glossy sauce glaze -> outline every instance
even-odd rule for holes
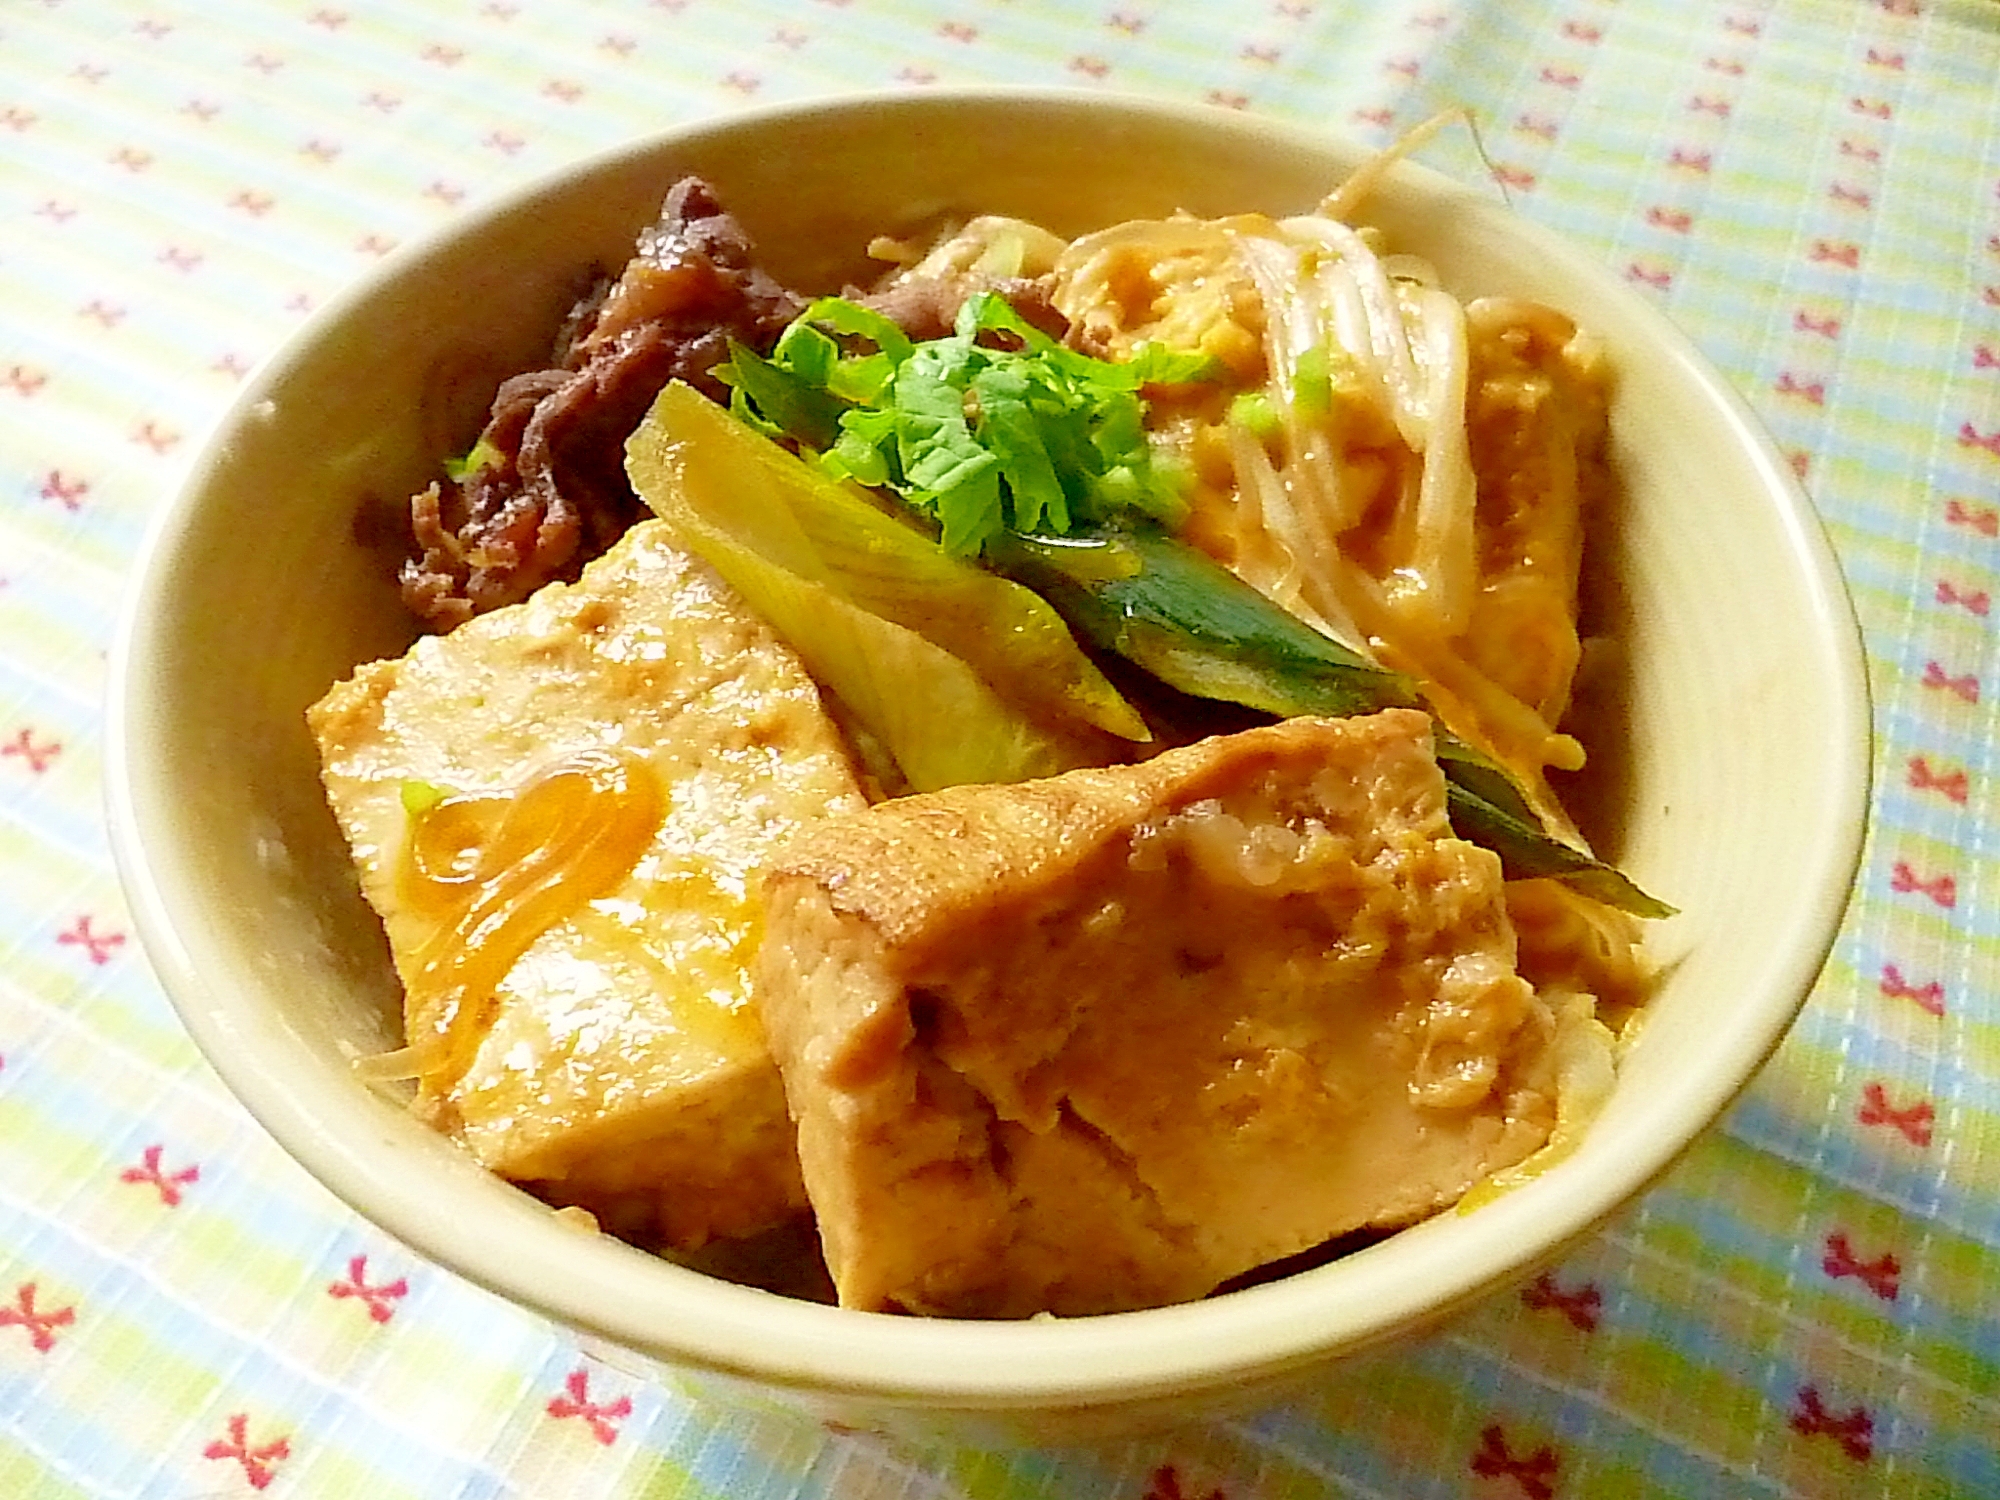
[[[406,977],[413,1012],[434,1016],[432,1036],[412,1042],[420,1071],[434,1087],[448,1087],[465,1073],[487,1029],[498,985],[542,932],[623,884],[649,846],[668,808],[666,792],[650,765],[628,750],[598,749],[579,753],[555,765],[514,794],[446,796],[414,809],[398,872],[401,895],[412,913],[436,925]]]

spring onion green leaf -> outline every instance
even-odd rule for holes
[[[1145,669],[1167,685],[1195,696],[1232,702],[1280,716],[1308,714],[1342,717],[1421,702],[1410,678],[1381,669],[1277,606],[1197,549],[1157,531],[1098,531],[1063,539],[1010,534],[990,551],[992,564],[1046,597],[1084,639]]]
[[[1456,835],[1499,854],[1506,879],[1547,877],[1560,880],[1582,894],[1641,918],[1660,919],[1674,915],[1677,909],[1644,891],[1619,870],[1568,844],[1550,838],[1530,822],[1491,803],[1453,777],[1456,766],[1440,754],[1440,763],[1447,776],[1447,806]]]
[[[1341,717],[1421,703],[1414,683],[1404,675],[1383,670],[1289,614],[1198,550],[1158,532],[1132,531],[1054,538],[1007,535],[988,550],[992,564],[1042,594],[1087,642],[1128,660],[1177,690],[1286,717],[1306,714]],[[1435,738],[1437,759],[1447,781],[1447,809],[1457,835],[1499,854],[1507,878],[1552,877],[1616,908],[1650,919],[1672,915],[1675,910],[1642,890],[1614,867],[1543,832],[1518,788],[1499,764],[1439,726]]]
[[[1333,387],[1332,368],[1326,344],[1315,344],[1302,351],[1297,358],[1292,383],[1292,398],[1302,420],[1323,421],[1331,411]]]

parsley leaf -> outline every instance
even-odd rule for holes
[[[1145,424],[1145,389],[1213,379],[1217,368],[1209,357],[1146,344],[1127,362],[1104,361],[1067,347],[1027,321],[1001,297],[988,291],[965,300],[950,335],[917,343],[882,314],[840,297],[820,297],[782,333],[768,360],[737,344],[719,374],[733,387],[731,411],[760,432],[790,438],[834,476],[890,489],[938,525],[947,551],[974,554],[1004,530],[1065,536],[1075,527],[1138,517],[1173,523],[1184,511],[1182,474],[1156,460]]]
[[[788,434],[813,447],[824,447],[835,439],[842,404],[811,377],[816,367],[831,368],[832,357],[822,360],[804,340],[793,340],[789,350],[774,350],[774,358],[767,361],[746,347],[731,341],[729,360],[719,367],[716,375],[732,387],[731,412],[769,435]],[[792,329],[778,341],[783,347]],[[822,335],[820,340],[832,349],[832,343]]]

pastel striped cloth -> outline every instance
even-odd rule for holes
[[[2000,649],[2000,8],[1979,0],[1125,0],[193,0],[15,0],[0,8],[0,1495],[11,1497],[765,1497],[1214,1500],[1333,1494],[1376,1497],[2000,1496]],[[1056,82],[1165,94],[1311,122],[1377,142],[1448,103],[1476,110],[1494,167],[1522,212],[1576,238],[1674,315],[1759,409],[1826,514],[1862,614],[1878,706],[1879,789],[1864,867],[1838,948],[1792,1037],[1732,1116],[1632,1210],[1534,1284],[1263,1417],[1093,1452],[930,1451],[703,1406],[423,1263],[334,1203],[255,1128],[196,1057],[130,938],[99,815],[101,667],[120,583],[147,519],[244,376],[313,306],[397,244],[523,177],[635,133],[741,106],[850,87]],[[1484,170],[1467,147],[1441,143],[1429,159],[1467,178]]]

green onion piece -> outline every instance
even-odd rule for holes
[[[857,490],[732,420],[694,389],[676,381],[665,388],[626,446],[627,472],[641,498],[674,529],[676,540],[711,564],[798,653],[809,669],[890,753],[912,790],[965,781],[1013,781],[1101,761],[1116,752],[1116,739],[1145,741],[1151,731],[1080,648],[1057,612],[1033,591],[955,556]]]
[[[733,387],[731,410],[749,426],[815,454],[828,474],[891,490],[938,527],[946,551],[969,557],[1005,530],[1061,535],[1080,524],[1100,524],[1125,516],[1176,524],[1185,513],[1186,476],[1176,465],[1156,460],[1145,424],[1144,390],[1214,378],[1218,366],[1209,356],[1143,343],[1126,362],[1100,360],[1066,347],[1027,321],[999,295],[988,291],[965,300],[947,337],[916,343],[881,314],[841,298],[817,299],[780,337],[769,360],[737,347],[719,374]]]
[[[1293,404],[1302,419],[1322,420],[1331,413],[1333,385],[1331,364],[1326,346],[1322,344],[1309,347],[1300,354],[1296,362],[1292,384]]]
[[[1641,918],[1662,919],[1676,914],[1677,909],[1645,892],[1615,867],[1541,832],[1539,828],[1492,804],[1453,778],[1454,764],[1439,758],[1447,776],[1448,811],[1457,836],[1498,853],[1507,879],[1556,878],[1584,895]]]
[[[1281,609],[1197,549],[1160,532],[1099,532],[1061,539],[1010,534],[988,553],[994,566],[1044,595],[1088,642],[1133,662],[1178,691],[1286,716],[1306,714],[1340,717],[1421,703],[1411,680],[1401,674],[1385,671]]]
[[[404,779],[400,786],[400,802],[407,816],[414,819],[422,816],[438,805],[447,800],[450,794],[443,788],[431,783],[416,779]]]
[[[461,456],[446,459],[442,467],[447,476],[455,482],[462,482],[481,470],[501,463],[505,456],[499,449],[482,437],[468,452]]]
[[[1042,594],[1086,641],[1132,662],[1177,690],[1278,715],[1344,717],[1399,706],[1421,706],[1413,681],[1382,669],[1295,618],[1196,549],[1162,534],[1130,531],[1057,539],[1010,534],[988,552],[993,564]],[[1498,763],[1437,726],[1436,756],[1447,783],[1448,811],[1457,835],[1499,854],[1507,878],[1553,877],[1615,908],[1649,919],[1672,915],[1675,909],[1644,892],[1616,868],[1543,832],[1518,787]]]
[[[1234,398],[1229,409],[1228,419],[1231,423],[1242,427],[1261,440],[1267,441],[1277,436],[1282,431],[1283,421],[1263,391],[1244,391]]]

